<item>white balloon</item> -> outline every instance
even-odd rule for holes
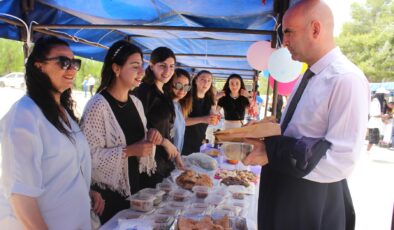
[[[272,77],[279,82],[286,83],[290,82],[294,80],[298,77],[301,72],[302,68],[302,63],[297,61],[292,60],[291,55],[287,48],[280,48],[272,53],[268,61],[268,69]]]

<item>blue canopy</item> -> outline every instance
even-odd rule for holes
[[[0,37],[10,39],[26,41],[25,29],[22,24],[5,13],[22,19],[33,31],[33,42],[44,33],[68,38],[72,49],[76,55],[102,61],[108,47],[116,41],[122,39],[127,39],[141,47],[147,61],[152,50],[160,46],[166,46],[172,49],[177,57],[177,62],[182,66],[193,68],[197,71],[201,69],[207,69],[221,77],[225,77],[232,73],[238,73],[247,78],[252,78],[253,72],[246,59],[247,49],[256,41],[271,41],[275,36],[275,20],[287,7],[290,1],[270,0],[212,0],[208,1],[202,0],[157,0],[153,1],[143,0],[134,1],[126,0],[102,0],[98,1],[74,0],[1,0],[0,5]]]

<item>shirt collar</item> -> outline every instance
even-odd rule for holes
[[[335,60],[338,59],[336,58],[342,54],[339,48],[340,47],[336,47],[330,51],[321,58],[314,64],[310,67],[310,70],[316,75],[320,73],[323,70]]]

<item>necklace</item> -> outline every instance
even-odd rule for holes
[[[123,104],[122,104],[118,102],[116,103],[118,107],[122,109],[123,108],[128,104],[128,101],[126,102]]]
[[[230,95],[231,98],[236,99],[240,96],[234,96]]]

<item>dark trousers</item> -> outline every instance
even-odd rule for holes
[[[352,202],[346,180],[333,183],[318,183],[282,174],[264,166],[261,177],[258,217],[258,230],[352,230],[355,226],[355,215]]]

